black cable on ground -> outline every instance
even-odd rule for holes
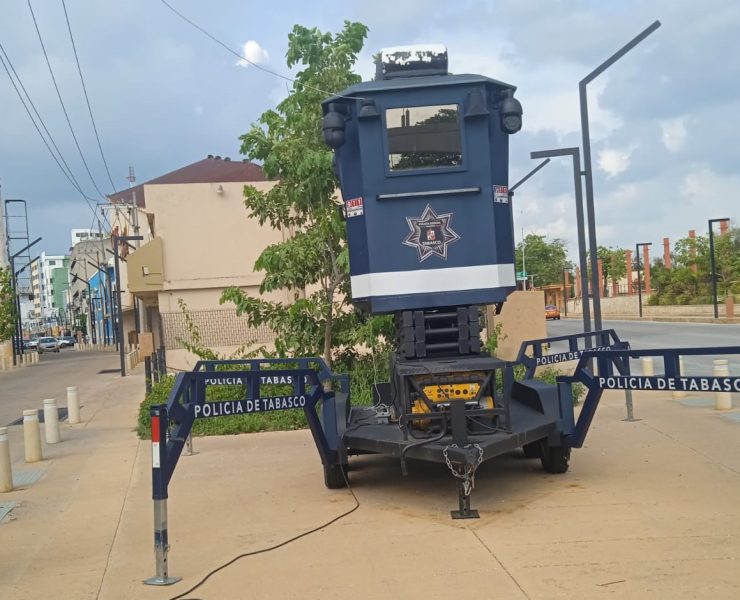
[[[276,550],[302,538],[326,528],[356,511],[360,506],[360,502],[351,487],[344,469],[341,469],[341,472],[348,490],[349,490],[355,502],[354,507],[329,521],[315,528],[300,534],[273,546],[241,554],[235,557],[206,574],[199,582],[187,590],[177,595],[170,598],[169,600],[201,600],[197,598],[185,599],[186,596],[200,587],[213,575],[226,568],[243,558],[252,556]]]

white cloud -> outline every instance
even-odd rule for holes
[[[247,68],[252,64],[257,64],[269,62],[269,57],[268,52],[259,45],[259,43],[253,40],[249,40],[243,45],[241,54],[245,58],[239,60],[235,65]]]
[[[635,145],[622,150],[612,149],[607,149],[603,150],[599,153],[598,162],[599,167],[611,177],[623,172],[629,167],[631,155],[637,146]]]
[[[703,165],[686,175],[680,190],[680,194],[690,205],[703,207],[714,206],[714,210],[729,211],[740,195],[740,175],[723,176],[713,171],[710,167]],[[736,214],[729,213],[722,216],[736,217]]]
[[[661,140],[666,149],[671,152],[676,152],[684,147],[686,142],[687,132],[685,124],[685,117],[678,117],[678,118],[660,121],[661,131],[662,131]]]

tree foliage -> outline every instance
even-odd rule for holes
[[[288,67],[299,66],[290,95],[273,110],[267,110],[241,139],[241,152],[251,160],[260,161],[266,175],[278,183],[267,192],[245,185],[245,203],[249,216],[274,229],[285,232],[284,241],[267,247],[257,259],[253,269],[264,272],[259,294],[288,290],[293,295],[289,303],[251,296],[236,287],[224,291],[220,302],[234,302],[238,314],[245,315],[253,326],[266,325],[275,333],[277,355],[322,355],[329,365],[337,353],[352,354],[354,346],[365,338],[374,346],[377,339],[368,333],[350,306],[349,268],[345,224],[334,201],[337,183],[332,167],[332,153],[323,142],[321,100],[362,79],[351,71],[367,33],[367,27],[360,23],[346,21],[340,33],[333,34],[296,25],[290,34],[286,58]],[[372,319],[370,331],[386,332],[390,331],[390,319]]]
[[[561,284],[563,279],[563,269],[571,267],[567,259],[567,254],[564,241],[557,238],[548,242],[546,237],[534,234],[528,234],[523,241],[516,246],[516,271],[524,271],[522,259],[523,255],[527,274],[534,277],[534,284],[537,286],[557,284]]]
[[[0,268],[0,342],[9,340],[14,336],[16,325],[16,307],[11,280],[11,270],[9,266],[5,268]]]
[[[694,238],[683,238],[677,241],[674,248],[672,268],[668,269],[660,260],[651,269],[652,285],[654,292],[650,299],[650,304],[683,304],[706,303],[711,302],[711,267],[709,236],[698,236]],[[714,235],[715,254],[715,268],[718,296],[722,297],[733,293],[740,293],[740,229],[733,227],[723,236]]]

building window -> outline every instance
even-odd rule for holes
[[[413,169],[454,167],[462,165],[461,133],[458,104],[392,108],[385,111],[389,167],[391,171],[397,171]]]

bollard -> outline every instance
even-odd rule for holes
[[[642,376],[654,376],[653,358],[649,356],[641,357],[642,369]]]
[[[732,400],[732,396],[730,392],[715,392],[715,410],[729,410],[733,408]],[[726,359],[715,359],[713,362],[713,373],[714,377],[730,377],[729,365],[729,361]]]
[[[147,395],[151,393],[152,387],[152,363],[150,357],[144,357],[145,379],[145,391]]]
[[[154,529],[155,575],[143,582],[148,585],[166,586],[180,581],[181,577],[169,575],[168,566],[168,553],[170,548],[168,540],[167,505],[168,489],[166,473],[167,461],[167,428],[169,420],[166,405],[150,406],[151,426],[152,468],[152,496],[154,507]]]
[[[68,424],[76,424],[80,423],[80,411],[78,395],[78,391],[76,386],[71,386],[66,388],[67,390],[67,398],[68,420]]]
[[[9,492],[13,490],[12,471],[8,438],[7,433],[7,427],[0,427],[0,493]]]
[[[54,444],[60,442],[60,433],[57,407],[55,399],[46,399],[43,401],[44,407],[44,420],[45,438],[47,444]]]
[[[672,395],[673,399],[678,399],[686,397],[686,392],[682,390],[673,390]],[[685,374],[684,363],[683,357],[681,355],[679,358],[679,371],[678,375],[679,377]]]
[[[35,409],[23,410],[23,428],[24,434],[25,462],[30,463],[37,462],[42,460],[42,456],[40,430],[40,426],[38,416],[38,411]]]
[[[7,370],[6,364],[6,360],[8,360],[4,357],[0,357],[0,371],[4,371]]]

